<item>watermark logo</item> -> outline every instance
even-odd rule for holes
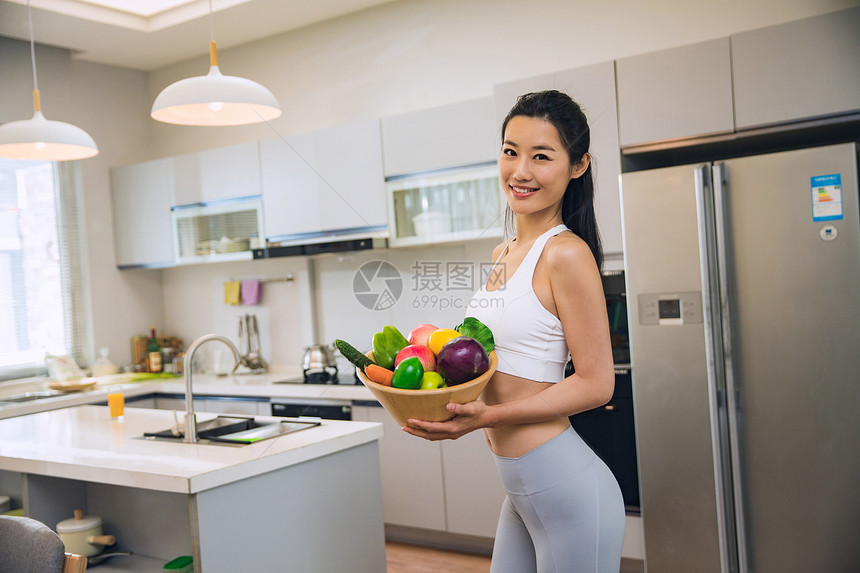
[[[411,301],[405,301],[414,309],[435,310],[479,308],[503,306],[503,297],[470,297],[473,293],[489,281],[495,285],[500,291],[504,291],[506,275],[505,265],[480,262],[415,261],[409,270],[410,285],[413,296]],[[400,300],[404,290],[404,279],[396,267],[389,262],[376,260],[365,263],[356,272],[353,279],[353,291],[357,301],[368,310],[388,310]]]
[[[386,310],[392,307],[399,299],[403,291],[403,280],[398,269],[386,261],[368,261],[356,271],[353,280],[353,291],[357,300],[361,305],[370,310]]]

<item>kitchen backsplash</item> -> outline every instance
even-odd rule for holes
[[[316,342],[330,344],[337,338],[347,340],[363,351],[368,349],[372,335],[384,325],[393,324],[407,334],[414,325],[429,322],[441,327],[455,327],[465,315],[468,301],[486,277],[491,261],[491,252],[499,240],[494,238],[458,244],[406,249],[385,249],[325,255],[316,258],[319,341],[312,340],[312,298],[310,294],[307,259],[301,257],[186,266],[163,270],[165,328],[190,342],[203,334],[214,332],[238,341],[238,317],[249,312],[256,314],[259,323],[262,356],[274,369],[294,366],[300,365],[304,347]],[[292,274],[293,281],[264,282],[261,303],[253,306],[224,304],[224,283],[231,280],[282,278]],[[200,348],[201,364],[215,361],[219,353],[229,352],[222,345],[208,344]],[[350,372],[351,368],[343,357],[338,357],[339,372]]]

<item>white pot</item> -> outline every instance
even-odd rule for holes
[[[73,518],[64,520],[57,524],[57,532],[64,544],[66,552],[80,554],[89,557],[102,552],[105,546],[113,545],[116,541],[113,535],[103,535],[101,518],[96,516],[83,516],[83,510],[75,509]]]

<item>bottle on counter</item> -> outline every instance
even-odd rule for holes
[[[161,347],[156,336],[156,331],[154,325],[151,329],[151,335],[147,347],[147,371],[153,373],[158,373],[162,371],[162,358]]]
[[[148,337],[140,335],[132,336],[132,357],[134,366],[133,370],[139,372],[145,370],[147,363],[147,355]]]
[[[93,362],[91,369],[91,373],[93,377],[115,374],[118,372],[116,365],[112,363],[108,357],[109,351],[109,347],[103,347],[99,349],[100,357]]]
[[[178,352],[174,359],[174,374],[181,375],[184,373],[184,352]]]

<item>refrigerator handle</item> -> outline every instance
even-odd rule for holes
[[[696,197],[703,315],[709,396],[712,448],[717,505],[717,513],[722,573],[738,573],[738,549],[736,542],[735,510],[732,486],[732,467],[727,409],[727,390],[723,342],[723,324],[721,308],[721,271],[717,236],[719,227],[715,210],[715,186],[719,185],[719,174],[708,165],[697,166],[694,176]]]
[[[732,493],[734,502],[734,523],[736,534],[738,558],[741,573],[747,572],[747,539],[744,525],[745,521],[743,481],[740,469],[740,442],[741,388],[735,376],[733,344],[732,311],[730,294],[730,277],[732,272],[729,255],[729,222],[726,215],[729,198],[728,173],[724,164],[716,162],[712,169],[714,185],[714,205],[717,263],[720,270],[718,277],[723,364],[725,383]]]

